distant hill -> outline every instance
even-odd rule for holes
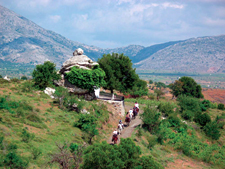
[[[224,73],[225,71],[224,61],[225,55],[225,35],[207,37],[193,38],[188,40],[168,42],[147,47],[136,45],[132,45],[111,49],[104,49],[94,46],[87,45],[79,42],[72,41],[52,31],[44,29],[33,22],[20,15],[19,15],[8,9],[0,5],[0,55],[1,65],[5,64],[8,68],[10,62],[15,64],[32,65],[40,64],[47,60],[54,62],[59,68],[63,62],[71,57],[74,50],[78,48],[82,48],[87,56],[96,61],[105,54],[114,52],[117,53],[123,53],[129,57],[138,69],[160,70],[182,72],[195,72],[204,73],[208,72],[212,73],[217,72]]]
[[[135,64],[140,69],[165,70],[174,71],[187,72],[210,73],[225,73],[225,35],[219,35],[221,36],[216,36],[204,37],[194,38],[179,42],[171,45],[158,51],[151,55],[146,59],[139,62]]]

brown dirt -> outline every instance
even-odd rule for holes
[[[221,103],[225,104],[225,89],[206,89],[204,88],[202,92],[204,96],[204,98],[213,102]]]

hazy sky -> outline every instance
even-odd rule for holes
[[[71,40],[104,48],[110,48],[126,46],[132,44],[147,46],[160,43],[177,40],[181,40],[195,37],[217,35],[225,34],[225,0],[0,0],[0,4],[29,19],[46,29],[51,30],[64,36]]]

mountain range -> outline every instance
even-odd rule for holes
[[[49,60],[55,63],[59,68],[63,62],[71,57],[74,50],[81,47],[84,51],[84,54],[96,61],[104,54],[115,52],[116,53],[123,53],[131,58],[134,65],[138,69],[162,70],[169,71],[192,72],[206,73],[207,72],[214,73],[218,72],[221,73],[225,73],[225,35],[194,38],[185,40],[175,41],[158,44],[147,47],[139,45],[129,45],[129,46],[111,49],[104,49],[94,46],[87,45],[79,42],[75,42],[66,38],[61,35],[49,30],[44,29],[33,22],[22,16],[17,14],[10,10],[0,5],[0,63],[9,62],[31,65],[42,64],[44,61]]]

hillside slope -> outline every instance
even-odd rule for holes
[[[215,72],[225,73],[225,35],[219,35],[221,36],[202,37],[189,39],[169,46],[163,49],[158,51],[152,55],[148,58],[137,63],[136,65],[141,69],[165,70],[185,72],[211,73],[217,73]]]

